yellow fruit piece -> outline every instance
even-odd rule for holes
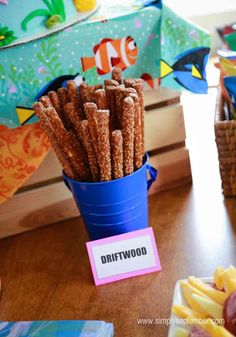
[[[202,313],[203,314],[205,314],[205,317],[208,317],[202,310],[201,306],[198,303],[192,296],[194,294],[196,294],[203,297],[207,297],[206,295],[194,287],[187,281],[183,281],[181,282],[181,286],[183,293],[184,297],[187,303],[192,309]]]
[[[176,328],[175,331],[175,337],[187,337],[189,336],[189,332],[186,330],[180,328]]]
[[[226,269],[222,276],[222,278],[223,286],[228,297],[232,292],[236,291],[236,279],[234,270],[230,269]]]
[[[221,290],[222,288],[223,290],[223,281],[222,276],[225,270],[221,267],[219,267],[215,270],[213,278],[217,288]]]
[[[93,10],[96,6],[96,0],[74,0],[74,4],[77,10],[80,11],[80,12]]]
[[[213,321],[210,319],[209,319],[205,321],[204,324],[200,325],[212,336],[210,337],[234,337],[230,332],[223,327],[218,325]]]
[[[189,282],[192,286],[196,288],[205,294],[210,298],[214,300],[218,303],[222,305],[223,305],[227,298],[227,295],[223,292],[213,288],[213,287],[199,279],[194,277],[189,277]]]
[[[194,300],[198,303],[202,310],[204,312],[210,316],[211,318],[219,320],[223,319],[223,306],[217,303],[210,299],[200,296],[196,294],[193,294],[192,296]]]
[[[172,308],[172,312],[176,315],[184,319],[192,319],[190,318],[197,319],[202,319],[206,318],[206,315],[191,309],[189,307],[181,305],[174,304]]]

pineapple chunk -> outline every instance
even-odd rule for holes
[[[223,281],[222,276],[225,270],[221,267],[219,267],[215,270],[213,278],[217,288],[220,290],[224,289],[223,288]]]
[[[202,312],[202,308],[198,303],[192,296],[192,294],[196,294],[200,296],[208,298],[206,295],[194,287],[187,281],[183,281],[181,282],[181,286],[183,293],[184,297],[188,305],[195,311],[203,313],[205,317],[210,317],[204,312]]]
[[[222,274],[222,278],[223,286],[227,295],[228,296],[235,291],[236,291],[236,277],[233,275],[235,274],[234,270],[230,269],[228,269]]]
[[[213,320],[209,319],[208,319],[201,325],[211,336],[212,337],[234,337],[230,332],[223,327],[216,324]]]
[[[175,331],[175,337],[187,337],[189,336],[189,332],[186,330],[180,328],[176,328]]]
[[[196,294],[193,294],[192,296],[194,300],[198,303],[202,310],[204,312],[214,319],[220,320],[221,318],[223,321],[223,306],[217,303],[210,299],[206,298],[203,297]]]
[[[189,307],[181,305],[174,304],[172,308],[172,311],[175,315],[180,317],[184,319],[204,319],[206,318],[206,315],[191,309]]]
[[[218,303],[222,305],[223,305],[227,298],[227,295],[223,292],[213,288],[213,287],[199,279],[194,277],[189,277],[189,281],[191,285],[199,290],[205,294],[210,298],[214,300]]]

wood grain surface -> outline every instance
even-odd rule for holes
[[[100,319],[114,322],[116,337],[167,337],[168,327],[164,325],[146,325],[137,323],[138,318],[169,318],[170,314],[174,286],[177,280],[193,274],[200,277],[211,276],[215,268],[220,265],[225,267],[231,264],[236,265],[236,199],[222,199],[216,147],[214,141],[214,108],[216,97],[215,89],[207,95],[184,95],[184,106],[189,107],[186,111],[185,116],[193,176],[193,184],[150,196],[149,201],[149,222],[154,229],[163,271],[98,287],[94,286],[85,245],[87,238],[81,218],[77,218],[12,237],[0,240],[0,274],[2,278],[2,293],[0,301],[0,320],[79,319]]]
[[[168,318],[170,314],[173,291],[174,286],[177,280],[192,274],[199,276],[209,276],[218,265],[236,264],[236,248],[235,244],[236,228],[236,202],[233,198],[223,202],[221,196],[214,200],[216,208],[209,212],[212,201],[210,193],[199,199],[199,193],[190,186],[186,186],[151,196],[149,204],[150,218],[150,225],[153,226],[162,264],[162,272],[141,276],[102,286],[95,287],[93,281],[85,245],[87,238],[81,218],[77,218],[10,238],[0,240],[0,271],[2,279],[2,294],[0,304],[0,320],[31,320],[98,319],[114,322],[116,337],[151,337],[155,336],[162,337],[167,336],[168,327],[164,325],[146,325],[137,323],[138,318]],[[225,206],[228,213],[226,217]]]

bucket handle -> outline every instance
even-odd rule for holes
[[[153,183],[154,182],[155,182],[157,178],[158,172],[155,168],[148,163],[147,164],[147,170],[150,176],[150,178],[147,183],[147,189],[149,190],[151,186]]]

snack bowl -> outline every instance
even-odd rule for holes
[[[181,279],[183,280],[178,280],[175,286],[173,295],[172,306],[171,306],[172,308],[174,304],[180,305],[184,305],[188,306],[187,302],[185,301],[181,287],[181,281],[185,281],[185,279]],[[179,323],[181,320],[182,319],[171,312],[170,318],[170,322],[168,334],[168,337],[176,337],[175,334],[176,327],[177,328],[183,328],[187,327]],[[209,277],[204,277],[206,278],[199,278],[204,282],[212,284],[213,282],[213,278]]]

